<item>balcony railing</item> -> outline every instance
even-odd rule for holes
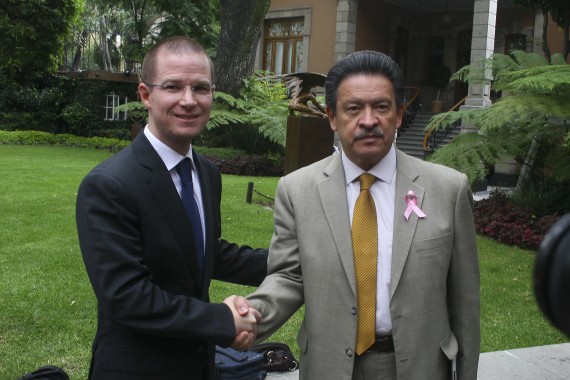
[[[101,30],[96,24],[91,24],[86,26],[83,30],[74,30],[70,38],[65,41],[64,48],[64,52],[60,62],[59,71],[66,72],[76,72],[94,70],[102,70],[117,73],[140,73],[141,63],[125,55],[124,52],[128,46],[135,46],[137,42],[128,38],[123,38],[120,34]]]

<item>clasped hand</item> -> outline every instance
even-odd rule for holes
[[[262,317],[259,311],[251,307],[248,301],[243,297],[232,295],[224,300],[223,302],[230,307],[233,315],[236,331],[236,337],[232,345],[234,349],[242,351],[248,349],[252,345],[257,333],[257,329]]]

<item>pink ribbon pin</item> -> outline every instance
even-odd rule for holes
[[[416,214],[419,218],[423,218],[427,216],[426,215],[417,205],[417,198],[414,192],[410,190],[405,196],[406,202],[408,206],[404,214],[404,217],[408,220],[413,210]]]

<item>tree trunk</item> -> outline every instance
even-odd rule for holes
[[[563,40],[564,46],[562,49],[562,55],[564,56],[564,60],[568,62],[568,55],[570,52],[570,6],[568,6],[568,10],[566,12],[566,25],[564,25],[564,35]]]
[[[103,69],[104,70],[108,71],[112,70],[111,60],[110,55],[107,37],[107,32],[108,30],[105,16],[102,16],[100,20],[100,27],[101,29],[99,33],[100,37],[100,46]]]
[[[235,97],[239,96],[243,83],[243,79],[253,75],[256,47],[259,40],[264,18],[270,5],[270,0],[220,0],[220,20],[221,28],[217,56],[215,62],[215,80],[216,88]]]
[[[528,181],[531,177],[532,170],[540,145],[540,137],[535,136],[532,141],[531,145],[521,169],[517,182],[515,190],[515,193],[520,193],[524,188]]]
[[[543,21],[542,43],[542,49],[545,57],[548,63],[552,62],[551,61],[551,54],[548,43],[547,38],[547,31],[548,27],[549,15],[548,10],[544,7],[543,6],[542,10],[544,22]]]
[[[561,4],[559,5],[562,9],[561,11],[562,15],[560,18],[560,22],[558,22],[558,26],[562,29],[562,56],[564,57],[564,61],[568,61],[568,55],[570,52],[570,3],[566,0],[566,4],[562,5],[563,0],[561,0]]]
[[[70,71],[78,71],[80,67],[82,52],[86,44],[88,34],[86,29],[83,29],[81,35],[78,40],[78,43],[75,55],[73,61],[71,65]]]

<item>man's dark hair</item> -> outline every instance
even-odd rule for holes
[[[338,93],[338,88],[343,80],[351,76],[360,74],[369,75],[381,75],[389,79],[393,86],[398,109],[404,102],[405,94],[405,83],[403,74],[398,65],[388,56],[382,53],[374,51],[359,51],[353,53],[342,59],[331,67],[327,75],[325,82],[325,99],[326,105],[336,113],[336,104]]]
[[[196,41],[185,36],[171,36],[160,41],[149,50],[145,55],[143,62],[140,76],[143,83],[150,83],[154,82],[156,73],[156,59],[161,51],[165,51],[178,54],[186,54],[191,53],[204,54],[208,59],[210,63],[211,77],[212,83],[214,83],[214,69],[213,64],[209,56],[203,47]]]

